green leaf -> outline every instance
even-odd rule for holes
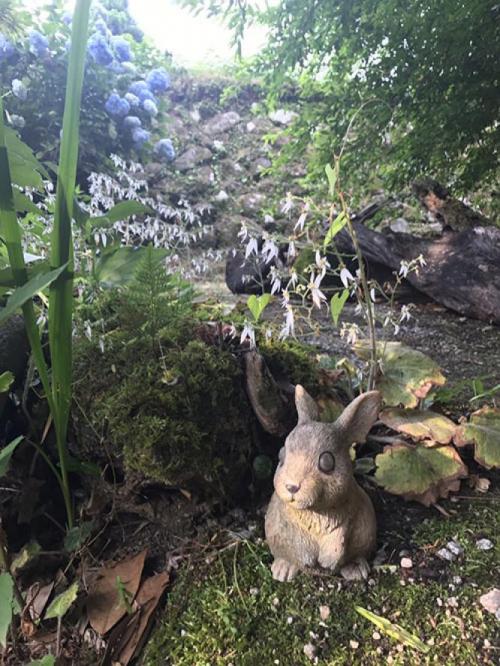
[[[359,606],[355,606],[355,610],[363,617],[367,619],[371,622],[386,634],[398,642],[413,648],[424,653],[429,653],[429,646],[424,643],[416,636],[410,633],[399,625],[391,622],[387,619]]]
[[[107,287],[124,286],[130,283],[134,278],[137,268],[144,257],[144,253],[149,249],[146,247],[121,247],[104,252],[96,263],[95,274],[97,280]],[[160,260],[167,256],[168,251],[162,248],[151,248],[154,258]]]
[[[8,300],[6,306],[0,310],[0,323],[6,320],[28,301],[32,299],[35,295],[56,280],[66,267],[66,263],[64,265],[47,273],[37,275],[22,286],[17,288],[12,294]]]
[[[333,239],[343,228],[347,223],[347,217],[343,211],[342,211],[332,222],[324,239],[323,245],[325,250],[327,248]]]
[[[325,167],[325,172],[328,180],[329,188],[329,194],[332,199],[335,195],[335,188],[337,180],[338,172],[336,168],[334,168],[328,163]]]
[[[340,293],[335,293],[332,298],[330,304],[331,312],[331,316],[335,326],[337,326],[340,315],[348,298],[350,293],[349,289],[345,289]]]
[[[271,299],[271,294],[265,293],[260,296],[252,295],[247,299],[247,305],[254,318],[255,322],[258,322],[263,312],[269,303]]]
[[[38,190],[42,190],[43,186],[43,182],[39,172],[26,163],[13,161],[10,165],[11,177],[12,182],[21,187],[32,187]]]
[[[469,422],[459,428],[455,443],[459,446],[464,446],[468,444],[474,444],[474,457],[477,462],[488,469],[500,467],[500,409],[486,406],[472,414]]]
[[[399,443],[385,448],[382,454],[376,455],[375,462],[377,469],[375,475],[376,481],[390,493],[403,496],[405,499],[418,501],[426,506],[433,504],[441,497],[445,497],[452,491],[459,490],[459,479],[467,477],[467,470],[455,448],[451,446],[427,447],[422,445],[410,446],[403,443]]]
[[[445,416],[429,410],[409,410],[393,408],[384,410],[379,416],[379,419],[386,425],[394,430],[407,434],[416,440],[427,439],[440,444],[449,444],[453,438],[456,432],[458,427],[455,423]]]
[[[23,436],[19,436],[2,449],[0,451],[0,478],[6,474],[10,461],[12,455],[14,451],[19,444],[24,438]]]
[[[0,645],[5,648],[7,643],[7,634],[12,619],[13,611],[14,587],[13,579],[9,573],[2,573],[0,576]]]
[[[440,370],[439,366],[428,356],[406,346],[399,342],[378,342],[377,347],[377,354],[381,371],[376,383],[376,388],[381,391],[385,404],[389,406],[417,407],[419,400],[424,399],[433,387],[443,385],[446,381]],[[354,353],[365,361],[370,358],[370,347],[368,341],[359,341],[354,346]]]
[[[11,572],[15,574],[15,573],[21,569],[41,551],[41,547],[39,543],[33,540],[26,544],[17,555],[13,561],[11,565]]]
[[[91,534],[94,527],[93,520],[88,522],[83,522],[69,530],[66,535],[64,541],[64,547],[67,552],[73,552],[79,549],[88,539]]]
[[[14,205],[17,212],[29,212],[38,215],[42,215],[41,211],[37,207],[31,199],[22,192],[16,188],[13,190],[14,200]]]
[[[15,379],[13,373],[9,371],[6,371],[0,374],[0,394],[8,391],[10,387],[13,383]]]
[[[49,175],[47,171],[35,157],[30,147],[20,139],[16,132],[12,128],[6,127],[5,130],[5,143],[9,156],[9,161],[23,162],[39,172],[44,178],[49,179]]]
[[[131,216],[152,213],[152,209],[148,206],[137,201],[124,201],[117,204],[103,215],[91,218],[89,218],[89,222],[94,226],[104,227],[109,226],[119,221],[125,220]]]
[[[102,470],[99,466],[94,463],[87,461],[83,461],[76,458],[68,454],[67,459],[67,465],[68,471],[75,472],[84,475],[96,476],[100,476]]]
[[[78,594],[79,584],[76,580],[67,590],[56,597],[50,605],[45,615],[45,619],[57,618],[61,618],[64,616],[76,599]]]

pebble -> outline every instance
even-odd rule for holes
[[[276,597],[274,597],[272,601],[273,606],[277,607],[278,606],[280,602],[278,598]]]
[[[493,548],[493,544],[489,539],[483,538],[479,539],[476,543],[476,547],[480,550],[485,551],[491,550]]]
[[[446,603],[449,607],[456,608],[458,607],[458,602],[456,597],[449,597],[446,602]]]
[[[403,557],[400,562],[401,567],[405,569],[409,569],[413,567],[413,563],[410,557]]]
[[[446,549],[450,551],[453,555],[457,557],[463,554],[464,552],[463,548],[459,543],[454,540],[452,540],[446,544]]]
[[[381,639],[381,635],[378,631],[374,631],[372,635],[373,639],[375,640],[379,640]]]
[[[287,624],[289,624],[289,625],[293,623],[293,618],[292,616],[288,616],[287,619]]]
[[[311,660],[315,660],[314,659],[317,653],[317,648],[311,643],[307,643],[309,644],[304,645],[303,651],[304,651],[305,656]]]
[[[443,560],[451,562],[455,559],[455,557],[452,552],[451,552],[446,548],[442,548],[436,552],[437,557],[438,557]]]
[[[255,596],[257,596],[259,592],[259,589],[255,587],[251,587],[249,591],[250,595]]]
[[[353,649],[357,649],[359,646],[359,642],[355,640],[351,640],[350,639],[349,644],[352,650]]]
[[[454,576],[453,576],[452,580],[455,585],[461,585],[462,583],[462,579],[460,576],[456,575]]]
[[[321,619],[321,620],[326,621],[330,616],[330,610],[329,606],[323,605],[319,607],[319,612]]]

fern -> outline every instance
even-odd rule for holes
[[[186,316],[191,309],[194,292],[193,288],[176,275],[167,274],[163,261],[163,254],[158,254],[152,246],[148,246],[143,258],[138,266],[133,280],[127,289],[127,298],[122,315],[124,327],[131,328],[142,333],[149,338],[153,347],[155,347],[161,330],[167,327],[174,326],[181,316]]]

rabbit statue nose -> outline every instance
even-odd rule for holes
[[[292,495],[298,492],[300,488],[300,485],[286,484],[286,488]]]

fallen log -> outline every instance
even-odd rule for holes
[[[465,316],[494,323],[500,324],[500,229],[492,226],[468,228],[458,232],[444,231],[441,237],[434,239],[424,239],[401,233],[380,233],[367,228],[358,223],[354,223],[362,255],[369,266],[374,263],[381,264],[398,271],[402,261],[411,262],[421,255],[426,263],[416,271],[409,272],[406,278],[414,287],[445,307]],[[354,248],[349,234],[344,230],[336,236],[336,247],[340,253],[353,254]]]

